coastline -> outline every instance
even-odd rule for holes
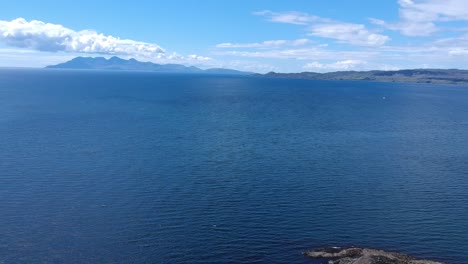
[[[468,86],[468,70],[448,69],[407,69],[409,70],[387,71],[343,71],[323,73],[310,72],[292,73],[281,73],[271,72],[264,74],[255,74],[252,76],[261,77],[278,78],[297,79],[342,81],[367,81],[382,82],[405,83],[441,84],[448,84],[464,86]]]

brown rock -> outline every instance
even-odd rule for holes
[[[388,252],[381,250],[353,247],[348,248],[328,248],[304,252],[305,256],[317,259],[332,259],[327,262],[330,264],[442,264],[444,263],[427,260],[420,260],[408,255],[392,252]]]

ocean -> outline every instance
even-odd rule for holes
[[[319,81],[249,77],[118,72],[27,69],[1,69],[0,74],[0,263],[197,263],[319,263],[301,256],[303,251],[319,247],[353,245],[385,249],[457,264],[466,264],[468,239],[468,87],[464,86],[338,81]]]

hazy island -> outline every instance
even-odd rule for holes
[[[212,74],[241,75],[249,75],[253,73],[249,72],[246,72],[222,68],[213,68],[204,70],[197,67],[178,64],[157,64],[150,62],[142,62],[132,58],[133,59],[126,60],[115,56],[108,59],[101,57],[77,57],[69,61],[55,65],[46,66],[46,68],[61,69],[75,69],[98,70],[109,70],[132,71],[141,71],[167,73],[189,73]]]
[[[430,260],[418,259],[414,257],[396,252],[390,252],[374,249],[353,247],[345,248],[334,247],[330,248],[325,248],[303,252],[306,257],[328,261],[328,264],[443,264],[443,263]]]
[[[409,69],[407,70],[385,71],[380,71],[376,70],[372,71],[345,71],[322,73],[311,72],[291,73],[281,73],[271,72],[264,74],[256,74],[255,76],[263,77],[286,78],[292,78],[318,80],[353,80],[366,81],[389,82],[400,82],[423,83],[446,84],[468,85],[468,70],[448,69]]]

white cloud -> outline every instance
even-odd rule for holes
[[[309,39],[299,39],[295,40],[271,40],[265,41],[258,43],[222,43],[215,46],[218,48],[272,48],[284,46],[300,46],[309,43]]]
[[[357,71],[380,70],[397,70],[402,69],[394,65],[382,64],[378,63],[359,60],[343,60],[329,63],[323,63],[316,61],[305,64],[302,68],[307,71],[320,72],[348,71]]]
[[[389,23],[382,20],[377,19],[373,18],[368,19],[374,24],[378,25],[390,30],[398,31],[402,34],[406,36],[419,37],[429,36],[438,31],[437,26],[433,22],[427,21],[418,21],[404,20],[398,23]]]
[[[468,34],[460,36],[449,38],[436,39],[426,43],[422,43],[417,45],[395,46],[386,46],[380,47],[380,51],[387,55],[392,54],[392,55],[399,54],[402,56],[410,57],[415,57],[419,59],[430,58],[437,58],[441,59],[445,57],[447,60],[447,55],[461,55],[466,54],[468,38]]]
[[[403,10],[404,11],[411,11],[415,12],[414,14],[419,13],[417,19],[421,19],[424,20],[434,18],[437,20],[443,21],[464,20],[468,20],[468,9],[466,8],[467,0],[417,0],[413,1],[409,0],[400,0],[399,3]]]
[[[455,38],[451,38],[441,39],[434,42],[434,46],[435,44],[439,49],[443,49],[448,50],[448,54],[454,56],[464,56],[468,55],[468,49],[467,45],[468,41],[468,34],[466,35],[460,36]]]
[[[337,58],[360,59],[374,58],[379,52],[371,51],[341,51],[325,49],[318,47],[306,47],[308,48],[292,49],[266,50],[256,51],[226,51],[214,52],[215,55],[245,57],[254,58],[277,59],[311,60],[332,60]]]
[[[194,54],[193,54],[186,56],[186,59],[190,60],[199,61],[211,61],[212,59],[213,58],[198,55]]]
[[[365,26],[361,24],[357,24],[337,22],[328,22],[330,23],[315,24],[310,27],[310,35],[326,38],[336,39],[340,42],[348,43],[353,45],[364,46],[379,46],[384,44],[391,39],[387,36],[370,32]]]
[[[305,64],[302,68],[306,70],[327,71],[329,70],[338,71],[351,70],[355,69],[364,64],[366,64],[366,62],[359,60],[345,60],[341,61],[338,61],[333,63],[323,64],[317,61]]]
[[[410,36],[429,36],[440,30],[436,23],[440,22],[455,21],[468,21],[468,9],[466,8],[467,0],[399,0],[400,9],[399,10],[400,22],[394,23],[390,23],[377,19],[369,19],[372,23],[379,25],[391,30],[400,31],[403,35]]]
[[[159,57],[166,52],[159,45],[127,39],[122,39],[109,35],[105,35],[89,30],[75,31],[58,24],[53,24],[35,20],[28,21],[22,18],[18,18],[11,21],[0,21],[0,40],[10,47],[26,48],[41,51],[47,51],[54,52],[61,51],[65,52],[86,53],[125,55],[138,55],[148,57]]]
[[[284,23],[307,26],[307,30],[309,31],[309,35],[324,38],[334,39],[341,43],[346,43],[359,46],[379,46],[384,44],[391,39],[387,36],[380,34],[374,33],[369,30],[362,24],[347,23],[333,20],[332,19],[324,18],[299,12],[274,12],[267,10],[254,13],[254,14],[264,16],[271,22]]]
[[[453,50],[450,50],[449,53],[450,55],[457,56],[464,56],[468,55],[468,49],[457,49]]]
[[[278,67],[271,65],[267,63],[262,63],[257,61],[249,60],[227,60],[222,62],[217,65],[213,65],[213,67],[222,68],[228,68],[240,70],[253,72],[264,73],[272,71],[278,71],[279,69]]]
[[[292,24],[299,25],[305,25],[313,21],[323,20],[324,19],[317,16],[313,16],[306,13],[292,11],[290,12],[273,12],[269,10],[262,10],[264,11],[254,12],[255,15],[264,16],[268,17],[268,20],[272,22]]]

